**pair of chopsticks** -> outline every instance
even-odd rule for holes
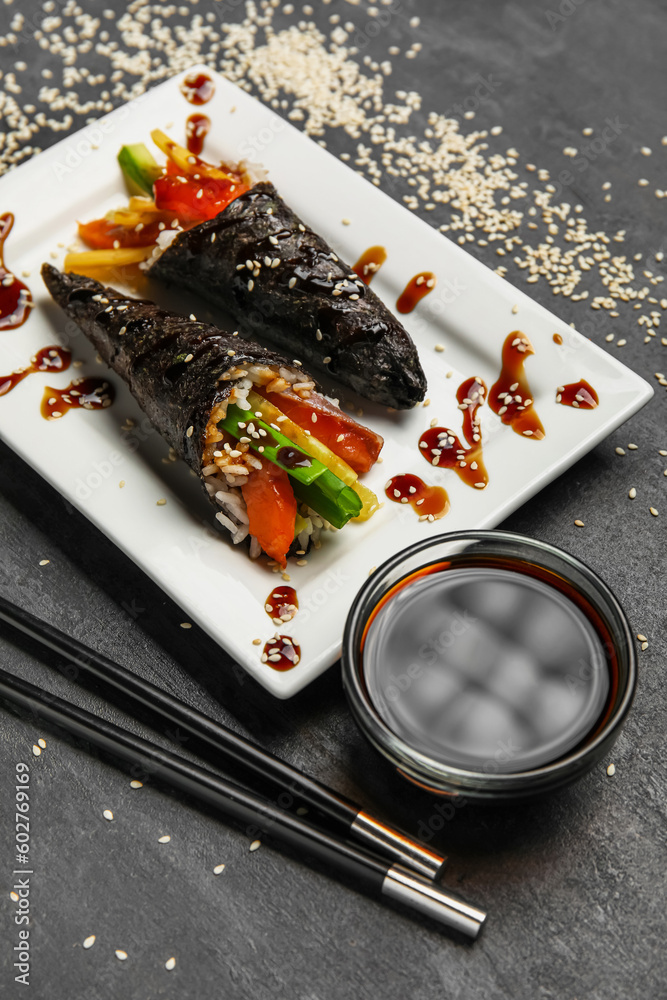
[[[433,882],[446,860],[403,833],[375,819],[356,804],[267,751],[10,602],[0,597],[0,619],[74,663],[81,673],[110,685],[123,695],[125,706],[146,708],[209,744],[223,761],[240,765],[293,799],[293,793],[343,828],[343,836],[321,829],[318,825],[283,809],[270,800],[96,716],[5,671],[0,669],[0,696],[125,761],[141,766],[148,774],[215,807],[240,823],[254,825],[301,852],[326,863],[341,876],[352,877],[360,889],[397,900],[474,939],[483,925],[486,913],[447,894]]]

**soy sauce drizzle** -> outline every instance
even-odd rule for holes
[[[0,396],[8,394],[17,385],[30,374],[40,372],[58,372],[66,370],[69,366],[71,361],[71,353],[60,346],[49,346],[42,349],[32,357],[30,365],[13,372],[7,376],[0,376]]]
[[[374,277],[380,269],[387,257],[386,249],[382,246],[377,245],[369,248],[362,254],[354,265],[352,269],[365,284],[369,285]]]
[[[413,277],[408,283],[406,287],[399,297],[396,304],[396,308],[399,313],[404,314],[410,313],[415,308],[419,301],[431,292],[435,286],[436,282],[436,276],[431,272],[421,272]]]
[[[65,389],[57,389],[47,386],[44,391],[41,407],[41,415],[48,420],[56,419],[65,415],[70,409],[81,408],[92,410],[99,410],[110,406],[115,396],[113,388],[109,382],[101,378],[89,377],[74,379]]]
[[[207,115],[199,113],[193,113],[186,121],[186,145],[189,152],[195,155],[201,154],[203,149],[204,141],[211,127],[211,122]]]
[[[462,444],[458,436],[451,429],[440,426],[431,427],[420,436],[419,449],[424,458],[433,466],[453,469],[466,485],[479,489],[484,489],[488,483],[488,474],[484,464],[479,409],[483,405],[487,391],[486,383],[480,378],[472,377],[463,382],[457,390],[457,398],[462,415],[462,431],[469,447]]]
[[[450,506],[449,498],[445,488],[427,485],[418,476],[407,473],[392,477],[386,485],[385,493],[389,500],[403,504],[410,504],[415,512],[423,519],[427,519],[431,521],[442,518],[449,512]]]
[[[199,106],[206,104],[213,97],[215,90],[215,86],[212,80],[207,74],[201,73],[195,75],[191,75],[185,78],[180,87],[181,92],[188,102],[194,105]]]
[[[287,469],[304,468],[309,468],[312,464],[312,459],[305,453],[294,447],[284,446],[276,452],[276,462]]]
[[[0,330],[9,330],[18,328],[25,323],[32,309],[32,302],[31,293],[27,286],[6,268],[4,262],[4,246],[14,224],[14,215],[10,212],[0,214]]]
[[[287,586],[281,586],[273,589],[265,603],[265,610],[276,626],[282,626],[287,622],[292,620],[298,611],[298,600],[296,592],[294,588]]]
[[[597,407],[599,403],[599,398],[597,392],[586,380],[583,379],[576,383],[571,383],[557,388],[556,402],[576,408],[585,409],[593,409]]]
[[[300,647],[287,635],[277,635],[266,643],[261,657],[261,661],[277,671],[286,671],[292,669],[300,662],[301,654]]]
[[[489,394],[489,405],[494,412],[500,416],[503,423],[511,426],[515,433],[538,440],[543,439],[545,435],[543,426],[534,408],[532,392],[524,372],[525,357],[534,354],[533,346],[527,336],[520,331],[514,331],[507,336],[502,349],[502,368],[499,378],[492,387]]]

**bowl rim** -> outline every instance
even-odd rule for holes
[[[531,795],[575,780],[591,767],[614,741],[627,716],[635,696],[637,681],[637,660],[632,633],[622,606],[609,586],[589,565],[566,550],[517,532],[486,529],[466,529],[452,532],[444,532],[403,549],[381,564],[364,583],[355,596],[346,620],[342,643],[342,676],[344,689],[354,718],[364,734],[378,751],[410,779],[434,792],[473,795],[483,798],[503,798],[507,795]],[[544,552],[564,564],[573,564],[606,602],[611,613],[602,615],[607,620],[613,616],[627,651],[627,676],[614,709],[594,739],[550,763],[528,770],[505,773],[478,771],[447,765],[412,747],[389,727],[371,701],[361,680],[363,672],[355,637],[361,619],[367,620],[369,612],[364,616],[364,602],[369,592],[377,583],[378,578],[389,573],[403,562],[438,546],[457,541],[489,541],[525,546],[534,556]]]

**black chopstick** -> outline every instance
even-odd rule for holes
[[[147,741],[56,696],[48,694],[26,681],[0,669],[0,697],[22,707],[42,719],[58,726],[121,759],[140,765],[150,773],[170,785],[214,806],[240,823],[255,825],[293,848],[329,865],[338,874],[354,881],[355,888],[400,902],[471,938],[477,936],[486,918],[484,912],[446,893],[427,879],[398,864],[393,864],[346,842],[297,816],[283,811],[258,795]]]
[[[66,658],[87,674],[113,686],[131,703],[147,708],[206,742],[224,759],[242,765],[263,779],[269,779],[282,791],[292,795],[296,789],[300,798],[341,824],[348,836],[429,878],[436,878],[445,863],[445,858],[415,841],[406,834],[380,822],[353,802],[252,742],[196,710],[21,608],[0,597],[0,618]]]

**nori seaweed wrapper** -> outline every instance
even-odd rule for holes
[[[371,400],[398,408],[410,408],[425,397],[426,381],[415,346],[404,327],[343,260],[284,203],[272,184],[263,181],[234,200],[216,217],[178,235],[149,268],[148,275],[165,282],[183,285],[229,311],[245,334],[266,337],[308,365],[340,381]],[[274,268],[264,260],[280,260]]]
[[[215,327],[163,310],[150,301],[133,299],[92,279],[72,273],[63,273],[45,262],[42,268],[42,277],[53,299],[81,329],[107,364],[122,377],[153,424],[175,451],[199,475],[201,471],[205,428],[214,407],[228,397],[236,380],[219,381],[222,375],[237,367],[263,365],[276,369],[282,366],[310,378],[277,354],[261,346],[227,334]]]

